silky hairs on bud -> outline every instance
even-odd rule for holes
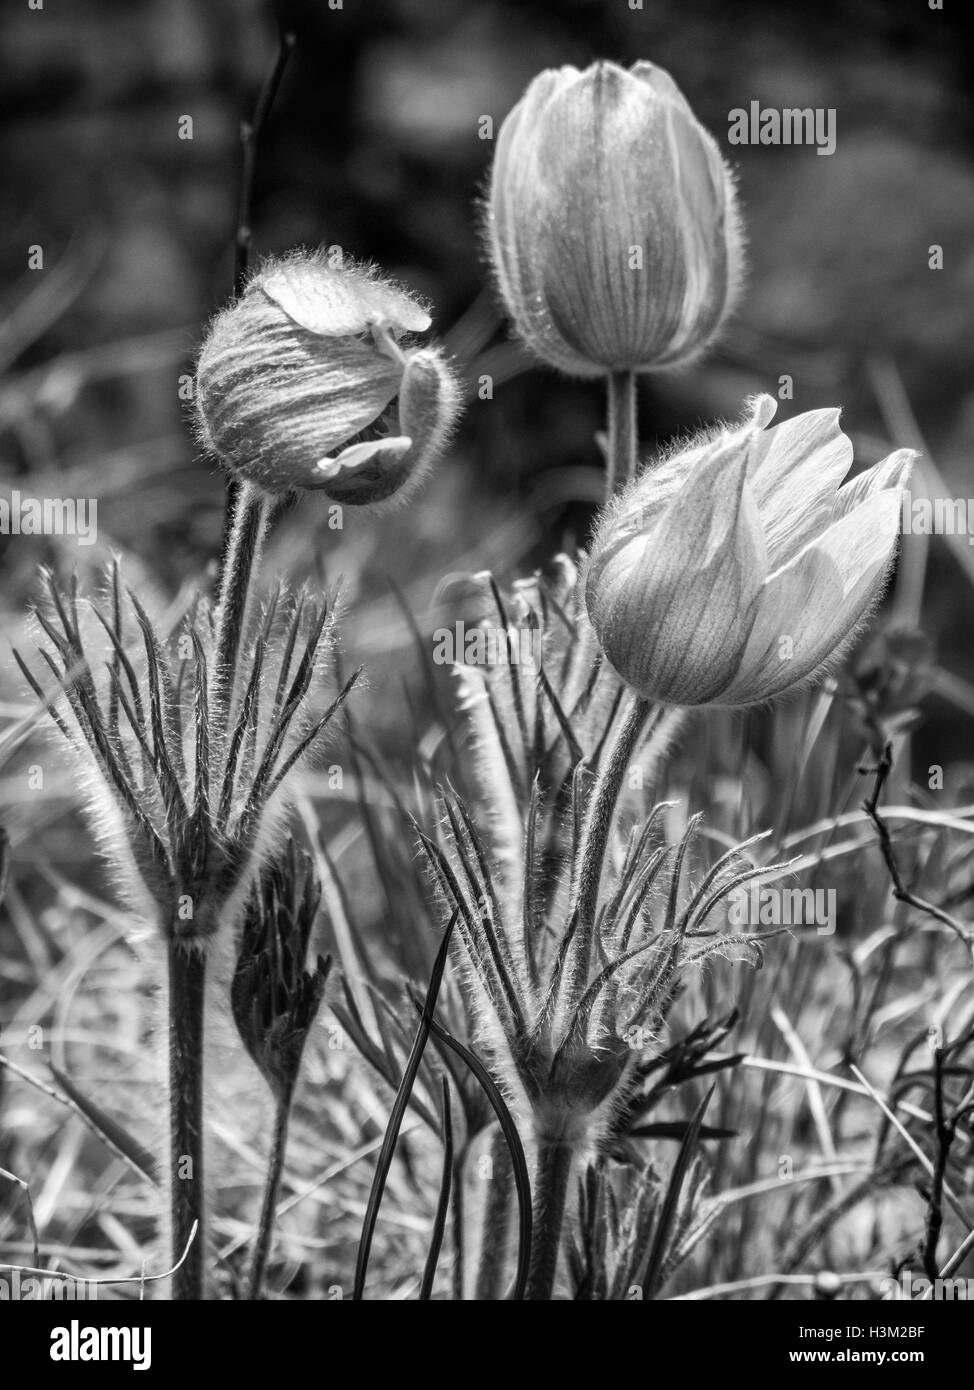
[[[430,316],[420,301],[370,268],[348,262],[333,266],[326,252],[266,260],[250,280],[242,296],[212,319],[199,356],[195,388],[199,439],[232,473],[275,494],[295,488],[321,490],[334,500],[351,505],[373,505],[411,494],[423,479],[448,437],[459,408],[459,388],[442,354],[436,348],[412,346],[412,336],[429,328]]]

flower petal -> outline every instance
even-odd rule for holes
[[[901,493],[893,488],[874,494],[828,528],[822,536],[767,580],[737,677],[722,694],[719,703],[733,705],[761,702],[798,684],[821,669],[851,637],[880,594],[895,550]]]
[[[321,476],[322,481],[330,480],[338,476],[343,470],[359,467],[382,455],[387,455],[390,460],[400,460],[412,447],[413,439],[403,436],[388,436],[381,439],[350,446],[341,451],[337,457],[324,457],[316,462],[315,469]]]
[[[493,165],[487,224],[491,248],[491,257],[503,299],[528,347],[539,355],[553,328],[532,274],[533,248],[539,234],[535,203],[543,172],[538,169],[538,154],[544,152],[544,143],[536,138],[545,119],[548,106],[556,93],[575,84],[582,76],[576,68],[568,66],[540,73],[505,119],[498,135]],[[562,343],[560,353],[563,370],[592,375],[602,370],[578,355],[568,343]]]
[[[833,408],[803,413],[764,432],[753,444],[751,483],[760,511],[772,569],[782,567],[831,523],[834,497],[853,460],[852,444],[839,427],[839,411]]]
[[[633,537],[588,576],[586,596],[592,621],[606,655],[621,676],[647,696],[669,703],[698,704],[714,699],[734,676],[752,625],[767,566],[757,507],[746,483],[747,453],[734,441],[700,464],[648,535]]]
[[[220,458],[252,480],[273,489],[305,486],[316,458],[333,454],[379,418],[400,390],[403,372],[367,338],[351,335],[331,339],[302,329],[259,288],[250,287],[237,304],[215,317],[197,362],[197,408],[206,442]]]
[[[833,520],[837,520],[854,509],[870,496],[887,489],[902,488],[907,485],[913,465],[918,456],[917,452],[911,449],[900,449],[856,477],[840,489],[833,505]]]
[[[293,258],[275,263],[270,269],[259,273],[253,282],[298,325],[313,333],[327,337],[344,337],[362,333],[374,325],[388,326],[395,333],[422,332],[430,327],[431,317],[420,303],[391,282],[383,279],[365,267],[354,265],[332,268],[323,257],[313,260]]]
[[[694,473],[717,449],[728,467],[734,449],[745,454],[754,433],[765,429],[775,414],[776,401],[768,395],[756,395],[746,401],[742,422],[719,431],[702,431],[694,436],[679,450],[647,464],[623,492],[607,504],[591,552],[602,563],[635,537],[647,535]]]
[[[626,367],[680,357],[695,329],[704,338],[716,327],[727,303],[727,270],[723,231],[728,196],[718,149],[689,110],[615,64],[604,61],[573,85],[555,94],[545,112],[546,167],[537,168],[538,182],[534,195],[533,271],[554,325],[568,342],[584,346],[592,360],[606,367]],[[686,184],[695,189],[692,210],[700,223],[684,238]],[[632,248],[638,248],[646,262],[637,270],[631,265]],[[689,313],[698,313],[703,323],[697,326]],[[648,282],[654,287],[651,295],[641,286]],[[571,207],[563,209],[567,189]]]

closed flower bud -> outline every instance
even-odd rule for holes
[[[713,138],[703,129],[675,82],[659,66],[639,61],[630,70],[602,61],[581,72],[571,66],[541,73],[506,119],[499,135],[490,190],[488,225],[491,254],[503,299],[519,335],[538,357],[570,375],[587,376],[622,370],[642,371],[689,360],[711,341],[732,303],[740,275],[742,248],[732,180]]]
[[[300,253],[283,260],[268,260],[250,280],[242,297],[213,319],[198,359],[196,401],[201,442],[233,473],[273,493],[313,488],[346,505],[374,505],[396,495],[401,501],[421,483],[447,439],[458,411],[459,391],[451,371],[439,350],[412,346],[411,336],[430,327],[430,316],[416,299],[364,266],[347,264],[335,268],[325,256]]]
[[[330,959],[317,956],[311,970],[305,969],[309,943],[319,907],[321,888],[307,856],[297,853],[292,840],[286,849],[266,867],[252,893],[244,919],[239,955],[231,987],[231,1004],[238,1031],[250,1056],[279,1101],[289,1101],[296,1084],[304,1048],[319,1009],[330,968]]]
[[[768,430],[776,403],[765,395],[753,401],[750,416],[740,427],[697,439],[653,469],[646,470],[606,508],[593,542],[586,579],[586,604],[600,644],[617,673],[643,696],[666,704],[747,706],[777,696],[825,671],[850,641],[882,592],[896,548],[902,497],[915,454],[902,449],[841,487],[852,460],[852,445],[839,429],[837,409],[808,412]]]

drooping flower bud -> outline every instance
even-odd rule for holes
[[[413,346],[410,336],[428,329],[431,317],[415,298],[363,265],[332,265],[325,254],[298,253],[282,260],[267,260],[251,279],[242,297],[212,320],[197,363],[196,405],[201,440],[230,471],[272,493],[313,488],[346,505],[375,505],[395,495],[400,501],[416,489],[441,451],[457,415],[460,394],[451,371],[439,349]]]
[[[640,61],[629,70],[602,61],[581,72],[571,66],[540,73],[505,121],[498,138],[490,192],[488,222],[490,249],[502,296],[518,333],[537,356],[570,375],[590,376],[612,371],[643,371],[689,360],[711,341],[732,304],[740,276],[742,250],[733,183],[713,138],[703,128],[672,78],[660,67]]]
[[[777,696],[823,672],[848,644],[882,592],[896,548],[903,491],[916,454],[904,448],[840,487],[852,461],[852,446],[839,427],[837,410],[813,410],[767,430],[777,405],[770,396],[753,400],[749,417],[737,428],[697,437],[687,448],[638,476],[605,510],[593,542],[586,579],[586,605],[601,646],[617,673],[642,695],[667,704],[746,706]]]

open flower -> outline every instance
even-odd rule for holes
[[[297,255],[265,262],[249,282],[242,297],[212,320],[198,359],[196,401],[200,438],[230,471],[274,494],[295,488],[319,489],[343,505],[374,505],[396,495],[400,501],[416,489],[443,448],[457,414],[459,398],[455,380],[440,350],[412,345],[411,335],[427,330],[431,319],[420,301],[366,267],[346,262],[333,266],[326,253]]]
[[[808,412],[768,430],[777,403],[763,395],[752,403],[750,416],[737,428],[697,438],[658,467],[647,469],[607,507],[593,542],[586,582],[586,603],[601,646],[617,672],[643,696],[669,704],[746,706],[777,696],[822,672],[846,647],[881,594],[895,553],[902,494],[915,454],[901,449],[842,487],[852,460],[852,445],[839,429],[837,409]]]
[[[611,62],[599,62],[580,72],[572,66],[541,72],[505,121],[498,138],[490,191],[488,225],[491,256],[503,299],[520,337],[541,359],[569,374],[582,376],[671,365],[695,356],[713,337],[732,303],[740,276],[742,250],[732,181],[713,138],[703,129],[671,76],[650,62],[638,62],[628,71]]]

